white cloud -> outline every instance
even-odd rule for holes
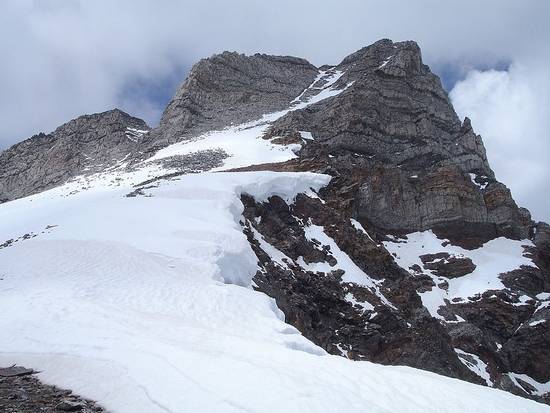
[[[457,112],[461,117],[470,116],[475,131],[482,135],[487,151],[490,163],[498,178],[507,185],[518,203],[530,209],[535,219],[550,221],[550,79],[547,74],[545,61],[530,60],[523,63],[513,64],[508,71],[471,71],[464,80],[456,84],[450,95]]]

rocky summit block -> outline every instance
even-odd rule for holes
[[[350,158],[363,172],[364,179],[360,184],[355,195],[356,214],[385,231],[408,232],[419,231],[436,227],[442,234],[473,245],[501,235],[522,238],[528,237],[533,224],[527,211],[517,207],[505,185],[497,182],[489,165],[481,137],[474,133],[469,119],[459,120],[439,79],[422,61],[420,49],[416,43],[382,40],[347,57],[337,66],[329,69],[341,74],[333,88],[344,90],[339,95],[299,110],[292,111],[275,122],[268,133],[272,136],[283,136],[295,131],[309,131],[315,139],[315,145],[308,144],[302,151],[302,157],[315,157],[320,145],[328,151],[333,168],[344,173],[349,173]]]
[[[205,131],[222,128],[231,124],[237,124],[261,118],[264,114],[284,109],[289,106],[290,102],[312,83],[318,72],[317,68],[303,59],[285,56],[272,56],[261,54],[247,56],[233,52],[225,52],[202,60],[193,66],[188,77],[178,90],[162,115],[159,127],[153,132],[148,140],[148,144],[154,148],[188,138]]]

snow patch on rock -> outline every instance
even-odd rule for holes
[[[469,274],[451,279],[435,275],[432,271],[426,269],[425,273],[429,274],[436,285],[431,290],[419,294],[424,305],[429,311],[432,316],[444,320],[442,316],[438,313],[438,309],[445,304],[445,300],[459,299],[464,300],[492,289],[498,290],[506,288],[500,279],[499,274],[511,271],[523,265],[534,266],[532,260],[524,256],[524,246],[533,246],[532,242],[528,240],[517,241],[502,237],[489,241],[479,248],[472,250],[467,250],[439,239],[432,231],[426,231],[408,234],[405,240],[387,241],[383,243],[387,250],[394,255],[396,262],[403,268],[410,271],[410,267],[417,265],[423,267],[420,256],[427,254],[434,254],[445,251],[451,255],[470,258],[476,266],[475,270]],[[436,286],[445,280],[449,287],[445,289]]]
[[[494,383],[492,381],[489,373],[487,369],[487,365],[476,354],[468,353],[460,349],[456,348],[454,350],[457,354],[460,360],[466,367],[484,380],[488,386],[493,386]]]
[[[316,240],[324,246],[329,247],[331,253],[337,261],[336,266],[332,267],[327,262],[315,263],[305,263],[303,260],[299,263],[306,269],[313,272],[330,272],[339,269],[344,271],[342,278],[342,282],[347,283],[353,283],[367,288],[380,298],[381,301],[387,306],[395,309],[395,307],[384,295],[380,289],[380,285],[384,280],[376,280],[370,277],[356,265],[346,253],[341,250],[333,239],[325,233],[323,227],[315,225],[309,225],[304,228],[305,235],[308,240],[312,241]]]

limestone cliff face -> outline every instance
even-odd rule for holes
[[[442,163],[451,163],[457,165],[465,172],[476,172],[489,178],[494,176],[488,164],[481,138],[473,133],[468,119],[462,125],[452,107],[438,77],[422,64],[420,50],[414,42],[393,43],[388,40],[382,40],[349,56],[332,70],[343,72],[336,86],[350,85],[346,91],[333,99],[327,100],[301,111],[296,111],[279,120],[273,128],[286,128],[297,123],[314,132],[316,139],[334,149],[343,149],[374,157],[378,161],[404,167],[414,172]]]
[[[131,116],[117,109],[107,112],[79,117],[59,127],[53,132],[49,134],[40,133],[0,153],[0,200],[5,201],[36,193],[56,186],[79,174],[103,170],[121,160],[135,150],[144,134],[150,129],[143,120]]]
[[[517,207],[505,185],[497,182],[488,163],[481,137],[475,134],[468,118],[461,124],[438,78],[422,62],[420,49],[415,42],[394,43],[388,40],[382,40],[347,57],[331,70],[343,73],[334,87],[348,88],[339,95],[303,109],[291,112],[272,126],[271,135],[287,134],[297,130],[311,131],[317,143],[327,148],[334,164],[348,165],[352,163],[369,172],[355,194],[356,215],[385,230],[408,232],[436,228],[446,233],[446,227],[460,228],[466,238],[485,240],[501,235],[525,239],[529,234],[531,223],[529,212]],[[318,146],[305,147],[303,153],[305,157],[315,156]]]

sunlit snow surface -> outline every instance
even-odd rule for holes
[[[328,355],[287,324],[272,299],[251,289],[251,280],[257,269],[257,260],[239,224],[243,208],[239,195],[245,192],[260,201],[277,194],[291,202],[297,193],[317,190],[328,183],[329,176],[310,173],[285,173],[265,172],[192,174],[164,181],[132,199],[125,196],[134,189],[134,184],[166,172],[151,161],[138,170],[128,173],[114,167],[110,172],[84,177],[43,193],[0,205],[0,243],[11,238],[20,240],[0,251],[0,365],[20,364],[43,371],[39,378],[96,400],[113,412],[143,413],[170,412],[473,412],[496,410],[500,412],[550,412],[548,407],[505,393],[410,368],[382,366]],[[231,148],[233,137],[252,147],[257,143],[255,134],[239,135],[246,127],[223,131],[213,147]],[[249,152],[235,150],[227,167],[272,160],[280,155],[273,150],[256,160]],[[323,237],[318,228],[312,228],[312,236]],[[176,152],[186,151],[185,145],[178,144]]]

